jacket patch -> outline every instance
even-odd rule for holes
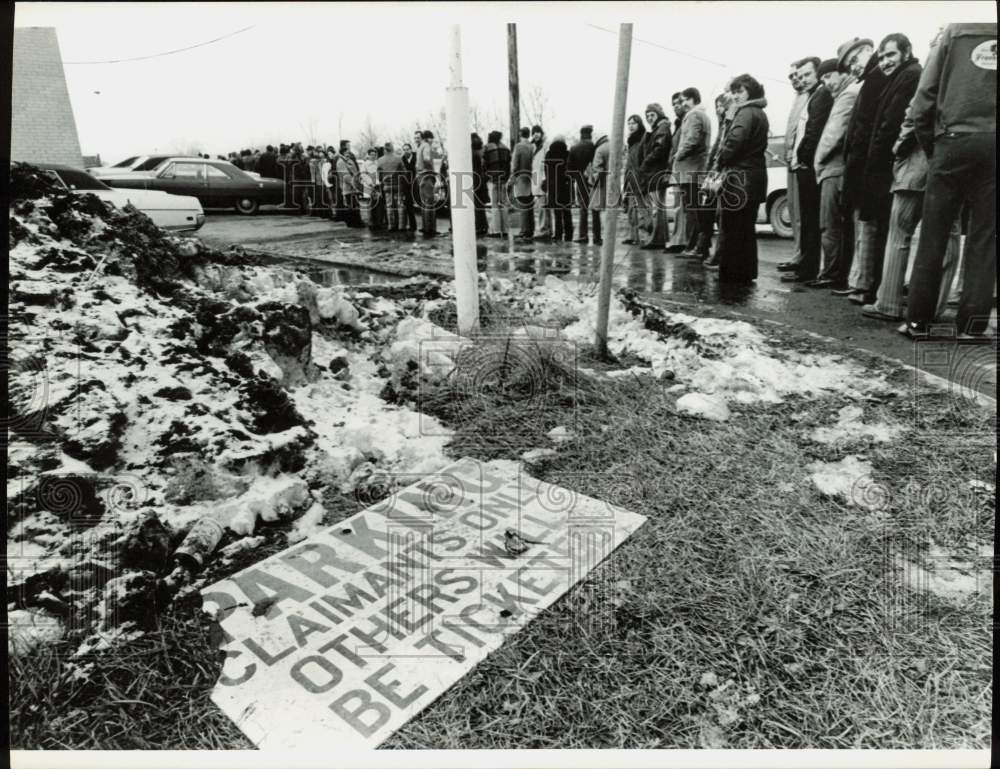
[[[970,56],[971,62],[976,66],[983,69],[996,71],[997,67],[997,40],[993,40],[985,41],[974,48]]]

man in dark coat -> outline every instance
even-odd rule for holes
[[[403,229],[413,232],[417,229],[415,213],[415,202],[418,194],[415,189],[416,179],[416,155],[411,144],[405,142],[402,146],[402,155],[401,159],[402,171],[399,178],[400,192],[405,222]]]
[[[845,165],[843,185],[844,205],[851,208],[855,224],[855,251],[847,288],[832,291],[836,295],[847,296],[859,290],[868,291],[867,287],[860,284],[859,278],[862,266],[870,253],[884,252],[888,232],[878,233],[875,222],[862,222],[859,217],[860,204],[866,183],[864,174],[875,114],[887,79],[877,65],[877,58],[874,54],[874,43],[869,39],[854,38],[838,48],[838,67],[851,71],[861,84],[845,137]]]
[[[876,235],[875,248],[863,249],[855,293],[847,297],[854,303],[861,305],[873,303],[880,284],[891,209],[894,153],[893,147],[899,136],[907,107],[916,90],[922,68],[912,54],[912,46],[904,34],[896,33],[888,36],[881,42],[877,55],[880,70],[887,79],[872,119],[872,127],[864,168],[865,185],[858,201],[859,219],[866,225],[873,223]]]
[[[915,136],[930,160],[922,216],[922,230],[911,277],[907,322],[899,330],[911,337],[925,336],[934,317],[950,228],[964,204],[970,212],[964,255],[964,280],[956,318],[958,340],[981,338],[987,330],[994,303],[996,284],[996,165],[997,23],[950,23],[930,51],[911,108]]]
[[[599,227],[599,212],[590,212],[589,187],[586,177],[586,171],[593,159],[595,150],[592,138],[593,130],[593,125],[585,125],[580,128],[580,139],[570,148],[567,166],[568,175],[575,192],[576,203],[580,210],[579,235],[576,243],[588,243],[588,215],[592,214]]]
[[[265,152],[262,153],[258,162],[258,173],[264,178],[269,178],[280,179],[281,175],[277,163],[277,155],[273,146],[267,145]]]
[[[483,155],[491,209],[491,216],[489,224],[489,237],[505,237],[508,233],[507,199],[506,186],[510,175],[511,151],[502,141],[502,132],[495,130],[489,133],[487,142]]]
[[[545,156],[546,204],[552,212],[553,224],[553,236],[556,241],[564,240],[568,242],[572,240],[573,226],[571,207],[572,198],[570,181],[567,171],[569,152],[565,140],[558,135],[549,146]]]
[[[639,170],[639,183],[649,197],[649,208],[654,222],[652,238],[640,248],[648,250],[661,249],[665,246],[667,228],[664,194],[670,178],[670,159],[672,144],[671,126],[660,104],[652,103],[647,106],[645,113],[646,120],[650,127],[645,139],[643,160]]]
[[[821,62],[818,57],[808,57],[799,62],[797,74],[804,93],[808,94],[806,106],[800,115],[795,144],[792,169],[796,175],[800,221],[800,242],[802,258],[795,271],[781,277],[782,282],[815,281],[819,271],[821,251],[820,208],[820,193],[814,166],[816,149],[833,105],[833,97],[819,80],[818,68]]]

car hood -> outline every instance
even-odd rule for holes
[[[128,188],[115,188],[111,190],[92,191],[99,197],[117,204],[121,201],[127,200],[137,208],[146,210],[153,209],[188,209],[202,211],[201,205],[196,197],[171,194],[163,191]]]

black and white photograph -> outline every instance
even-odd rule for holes
[[[9,112],[7,310],[4,314],[8,739],[12,767],[40,767],[989,767],[993,745],[997,350],[996,214],[997,12],[993,1],[711,1],[626,3],[512,2],[14,2],[3,12]]]

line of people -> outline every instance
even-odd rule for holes
[[[996,24],[948,24],[933,42],[924,68],[913,54],[911,41],[902,33],[889,34],[876,46],[870,38],[855,38],[840,45],[835,58],[808,57],[792,63],[789,79],[797,95],[789,116],[786,137],[789,191],[796,248],[794,258],[778,268],[789,273],[781,279],[818,289],[826,288],[860,306],[863,316],[899,323],[900,334],[924,339],[944,311],[954,282],[960,295],[955,326],[959,338],[976,338],[986,331],[994,304],[996,260],[995,181],[996,155]],[[911,246],[918,224],[922,229],[911,265]],[[966,231],[965,248],[961,248],[961,232]]]

